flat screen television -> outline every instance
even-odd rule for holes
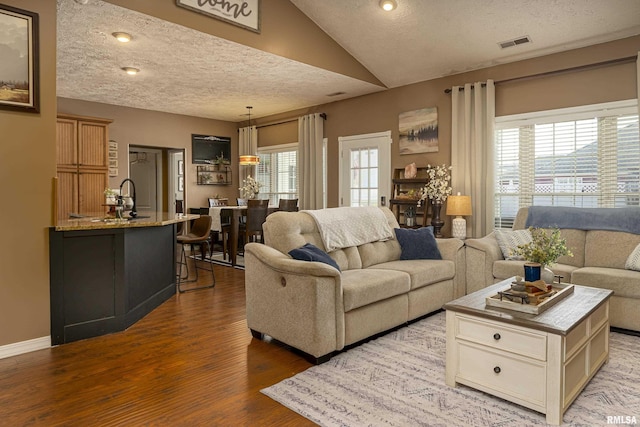
[[[211,164],[213,160],[217,159],[219,156],[223,156],[229,163],[231,159],[231,138],[227,137],[192,134],[192,164]]]

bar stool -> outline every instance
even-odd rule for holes
[[[210,245],[209,240],[212,218],[207,215],[202,215],[195,220],[189,233],[177,236],[177,243],[181,245],[181,249],[180,260],[178,261],[179,267],[177,278],[177,289],[180,293],[193,290],[208,288],[214,288],[216,281],[212,263],[205,260],[205,254],[210,253]],[[181,287],[184,283],[194,282],[198,282],[198,269],[207,270],[205,267],[198,267],[197,260],[197,253],[193,250],[194,246],[200,248],[202,262],[207,262],[212,276],[212,283],[185,289]],[[189,245],[194,262],[195,278],[187,281],[189,275],[188,270],[188,263],[185,251],[185,245]],[[188,272],[184,278],[182,275],[182,268],[183,264]],[[206,253],[204,248],[206,244]]]

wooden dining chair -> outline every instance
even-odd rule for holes
[[[295,199],[279,199],[279,206],[278,210],[281,211],[293,212],[298,211],[298,200],[297,198]]]
[[[262,243],[264,243],[263,239],[262,226],[266,219],[268,212],[268,207],[269,199],[251,199],[248,201],[246,219],[245,223],[241,224],[240,223],[239,234],[243,239],[243,245],[250,241],[257,241],[258,237]]]

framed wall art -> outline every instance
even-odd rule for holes
[[[39,73],[38,14],[24,10],[0,4],[0,108],[3,109],[39,113]]]
[[[439,152],[438,131],[438,116],[436,107],[431,107],[399,114],[399,146],[400,154],[411,154],[433,152]]]
[[[176,0],[176,5],[233,24],[255,32],[260,33],[260,0],[227,0],[223,1],[219,0]]]

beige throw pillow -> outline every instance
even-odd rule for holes
[[[499,246],[505,259],[510,260],[522,260],[523,258],[512,253],[520,245],[526,244],[532,241],[532,237],[529,229],[517,230],[513,231],[505,230],[495,230],[494,232]]]
[[[640,271],[640,244],[638,244],[634,250],[630,255],[627,260],[625,264],[625,269],[631,270]]]

